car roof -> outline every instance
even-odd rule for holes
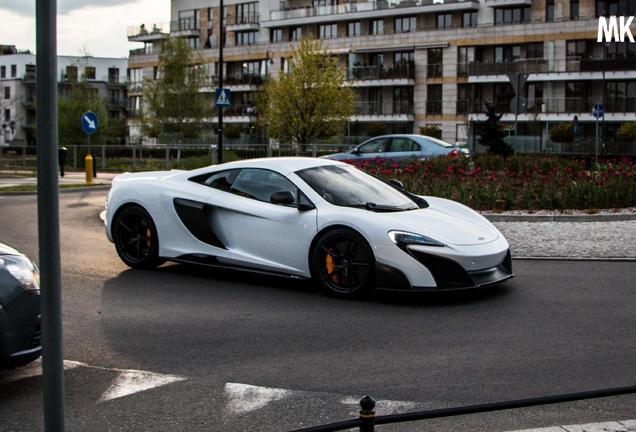
[[[327,159],[323,159],[307,157],[273,157],[269,158],[263,158],[251,159],[229,162],[213,166],[190,171],[189,176],[193,174],[207,172],[212,168],[216,171],[222,169],[255,168],[271,169],[287,175],[293,172],[308,168],[323,166],[336,165],[343,164],[343,162]]]

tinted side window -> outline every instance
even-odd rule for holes
[[[212,173],[212,174],[209,173],[190,178],[189,180],[198,183],[209,186],[213,188],[229,192],[232,184],[241,170],[235,169],[234,170],[230,170]]]
[[[360,153],[382,153],[387,151],[389,142],[390,140],[387,138],[378,138],[359,147],[358,149]]]
[[[391,145],[391,152],[402,152],[419,151],[420,147],[419,145],[410,139],[406,138],[393,138]]]
[[[262,169],[242,169],[232,184],[230,192],[243,196],[266,202],[271,202],[271,197],[274,192],[285,191],[292,191],[296,197],[296,203],[307,203],[309,202],[299,189],[290,181],[282,175],[273,171]]]

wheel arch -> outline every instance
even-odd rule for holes
[[[367,243],[373,255],[373,259],[377,261],[374,250],[371,243],[367,237],[359,230],[349,225],[343,224],[335,224],[326,226],[316,233],[310,245],[307,256],[307,260],[312,278],[314,269],[313,271],[312,259],[316,245],[321,238],[329,232],[340,229],[344,229],[352,231],[356,233],[362,237]]]

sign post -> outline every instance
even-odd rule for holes
[[[92,184],[93,172],[93,164],[94,162],[91,153],[90,142],[90,138],[93,133],[95,133],[98,127],[98,119],[95,113],[88,111],[82,115],[81,122],[82,127],[84,131],[87,135],[87,155],[85,159],[86,184]]]
[[[596,118],[596,132],[595,155],[595,162],[598,167],[598,155],[599,133],[599,119],[600,117],[604,117],[604,106],[601,104],[595,104],[593,107],[592,115]]]

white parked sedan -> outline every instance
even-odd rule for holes
[[[392,290],[445,290],[475,288],[503,281],[513,276],[508,243],[500,232],[482,216],[461,204],[440,198],[416,196],[345,163],[315,158],[268,158],[234,162],[188,171],[170,171],[122,174],[114,179],[107,201],[105,225],[107,235],[123,261],[132,268],[152,268],[167,260],[246,270],[296,278],[312,278],[330,293],[342,297],[356,296],[373,287]]]

